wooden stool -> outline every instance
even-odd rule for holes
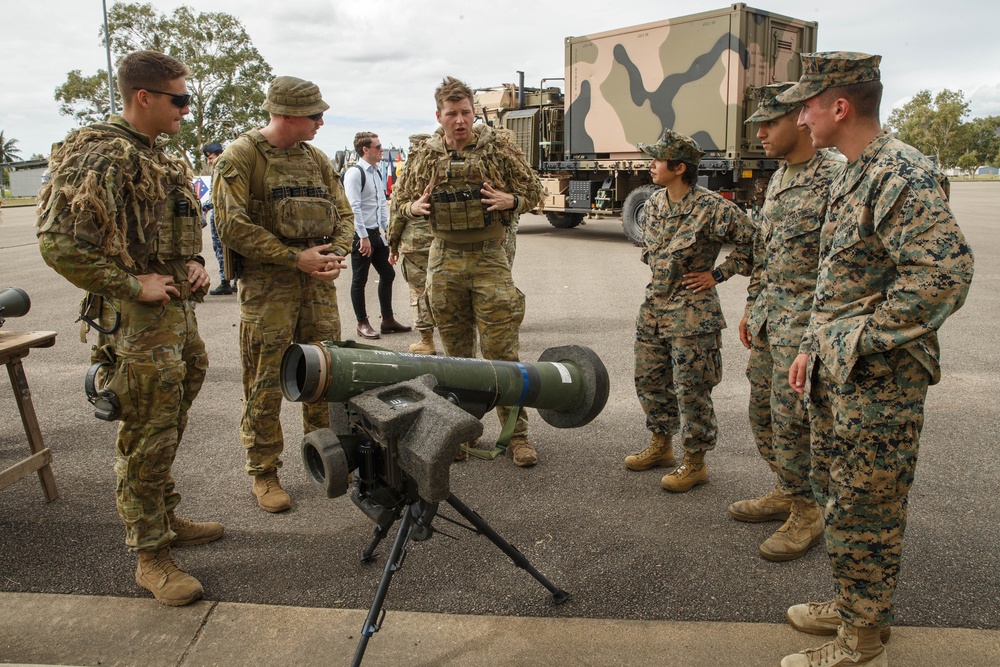
[[[56,332],[33,332],[13,333],[0,331],[0,362],[6,364],[13,389],[32,455],[0,473],[0,490],[4,489],[26,476],[37,471],[47,501],[55,500],[59,496],[50,464],[52,459],[51,450],[45,447],[31,399],[30,392],[20,359],[27,356],[31,348],[52,347],[55,343]]]

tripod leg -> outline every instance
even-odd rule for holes
[[[569,593],[555,586],[550,580],[540,573],[518,549],[505,540],[479,515],[459,500],[453,493],[445,501],[450,505],[463,517],[476,528],[479,533],[485,536],[511,559],[516,566],[526,571],[550,592],[555,603],[560,604],[569,598]]]
[[[408,509],[403,512],[403,517],[384,568],[383,574],[376,591],[375,596],[362,630],[361,635],[351,667],[360,666],[370,637],[380,629],[382,608],[393,574],[401,567],[410,530],[413,519],[413,513]]]
[[[398,516],[391,521],[383,526],[377,525],[375,529],[373,539],[366,549],[362,553],[361,560],[364,562],[368,562],[372,560],[375,550],[380,543],[388,534],[391,527],[395,522]]]

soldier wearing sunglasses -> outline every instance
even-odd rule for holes
[[[195,315],[195,303],[202,301],[210,283],[201,253],[200,205],[190,185],[192,176],[181,161],[165,152],[166,135],[176,135],[188,107],[185,64],[156,51],[130,53],[118,65],[118,84],[124,104],[122,115],[71,132],[50,156],[51,180],[39,192],[38,236],[44,261],[87,294],[82,315],[99,327],[100,334],[91,359],[104,371],[101,389],[114,397],[116,410],[103,413],[104,418],[120,420],[116,444],[117,510],[125,525],[125,544],[139,556],[134,580],[164,605],[180,606],[203,597],[202,584],[178,566],[169,548],[207,543],[222,537],[223,525],[213,522],[196,523],[175,514],[180,499],[170,470],[192,406],[205,378],[208,360]]]

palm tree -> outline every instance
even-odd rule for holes
[[[3,131],[0,131],[0,162],[11,162],[20,158],[21,152],[16,146],[18,139],[5,139]]]

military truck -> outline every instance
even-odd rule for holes
[[[571,228],[587,219],[620,218],[626,236],[634,243],[641,242],[645,202],[659,186],[652,185],[648,170],[650,160],[635,144],[655,142],[666,127],[693,137],[706,152],[700,165],[700,183],[747,208],[760,202],[767,180],[779,164],[767,158],[753,128],[743,123],[756,108],[755,88],[800,77],[800,53],[815,51],[817,24],[737,4],[722,9],[565,40],[565,77],[542,79],[538,88],[526,88],[520,71],[518,83],[476,90],[475,111],[486,123],[510,129],[532,165],[539,171],[547,194],[539,209],[554,227]]]

